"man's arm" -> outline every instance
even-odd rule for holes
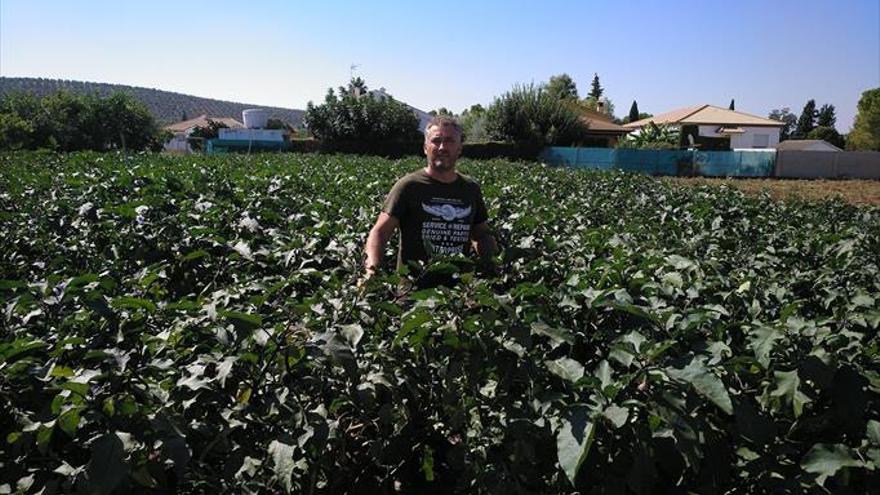
[[[399,220],[385,212],[381,212],[375,224],[370,231],[367,239],[365,248],[366,254],[365,268],[367,276],[372,276],[382,263],[385,246],[396,228],[399,226]]]
[[[486,260],[497,254],[498,250],[496,242],[494,238],[491,234],[487,222],[482,222],[471,227],[470,237],[474,250],[481,259]]]

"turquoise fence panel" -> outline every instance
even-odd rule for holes
[[[288,144],[283,141],[251,140],[245,140],[223,139],[216,138],[207,140],[206,151],[209,154],[221,154],[231,152],[252,152],[275,151],[283,151],[287,148]]]
[[[608,148],[578,148],[578,152],[576,165],[580,168],[586,168],[600,170],[613,170],[615,163],[615,150]]]
[[[740,153],[739,175],[751,177],[770,177],[775,176],[776,161],[777,155],[776,150],[756,150],[754,151],[739,151],[734,153]]]
[[[566,165],[573,166],[577,165],[577,158],[578,148],[560,147],[545,147],[539,155],[539,159],[547,163],[554,165]]]
[[[658,175],[687,175],[693,159],[693,155],[691,151],[685,150],[655,150],[658,155],[658,165],[655,172]]]
[[[695,162],[695,171],[698,175],[711,176],[752,177],[768,177],[773,175],[775,167],[775,151],[714,151],[697,153],[698,158]]]
[[[708,176],[724,176],[735,175],[739,158],[731,151],[693,151],[692,169],[693,175]]]
[[[654,150],[632,149],[547,147],[541,152],[540,159],[552,165],[562,165],[580,169],[615,170],[656,175],[758,177],[770,177],[774,175],[776,159],[776,150],[712,151],[682,150]]]
[[[615,155],[614,169],[630,172],[646,173],[651,174],[656,167],[657,158],[655,153],[651,150],[617,149]]]

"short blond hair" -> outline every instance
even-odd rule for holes
[[[455,118],[447,116],[433,116],[426,125],[424,132],[426,141],[431,127],[438,127],[451,126],[455,130],[462,142],[464,139],[464,135],[462,126]]]

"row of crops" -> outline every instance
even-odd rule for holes
[[[566,170],[496,161],[462,163],[461,169],[481,181],[502,253],[500,275],[487,275],[456,258],[383,275],[359,285],[363,241],[392,182],[422,163],[347,156],[263,155],[211,157],[9,154],[0,159],[0,493],[637,493],[880,493],[880,210],[838,203],[775,202],[723,188],[678,188],[643,176]],[[417,290],[407,283],[429,271],[457,273],[457,286]]]

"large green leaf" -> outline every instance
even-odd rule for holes
[[[807,453],[801,462],[801,466],[806,472],[818,475],[817,478],[817,483],[824,486],[826,479],[835,475],[840,469],[848,467],[865,467],[864,462],[854,457],[851,449],[844,445],[840,444],[829,445],[827,444],[815,444]]]
[[[771,354],[777,341],[783,338],[784,334],[776,328],[764,326],[761,326],[756,328],[749,333],[749,346],[753,351],[758,362],[765,368],[769,367]]]
[[[295,488],[292,478],[296,466],[295,457],[295,447],[275,440],[269,444],[268,452],[272,456],[274,476],[279,482],[286,493],[292,493]]]
[[[769,393],[773,397],[777,397],[786,404],[790,404],[795,418],[802,416],[804,405],[812,401],[811,399],[799,390],[801,381],[796,370],[784,372],[780,371],[774,372],[774,380],[775,388]]]
[[[342,337],[352,348],[356,348],[364,334],[363,328],[358,324],[352,324],[348,325],[343,325],[339,327],[339,333]]]
[[[880,421],[874,420],[868,420],[866,427],[866,435],[868,439],[872,444],[876,446],[880,446]]]
[[[568,408],[560,418],[560,424],[557,434],[557,453],[560,466],[569,480],[573,485],[583,463],[587,457],[595,435],[595,424],[591,418],[591,410],[585,405],[575,405]]]
[[[96,494],[111,494],[128,475],[129,467],[126,461],[124,448],[122,440],[115,433],[106,433],[95,440],[92,445],[91,454],[87,469],[89,484],[89,492]]]
[[[545,361],[547,368],[554,374],[568,381],[575,382],[584,376],[584,367],[578,361],[565,357],[550,361]]]
[[[110,306],[117,309],[142,309],[148,312],[152,312],[156,311],[156,305],[151,301],[141,298],[124,296],[113,299],[110,303]]]
[[[554,347],[563,343],[574,344],[574,338],[570,331],[563,328],[552,327],[540,321],[532,323],[530,328],[533,335],[540,335],[548,337]]]
[[[683,369],[667,368],[666,372],[673,379],[687,383],[691,385],[702,395],[708,399],[722,410],[728,414],[733,414],[733,406],[728,392],[722,380],[709,369],[705,363],[705,357],[698,356],[693,358],[689,364]]]

